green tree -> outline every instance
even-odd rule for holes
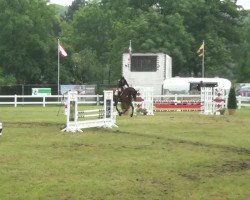
[[[241,37],[240,33],[241,31],[242,19],[243,13],[237,9],[236,3],[230,0],[222,1],[218,0],[210,1],[196,1],[188,0],[182,5],[186,5],[187,9],[182,8],[179,12],[184,16],[185,24],[188,28],[188,31],[194,36],[195,40],[193,52],[197,56],[195,53],[200,45],[202,40],[205,40],[205,75],[209,77],[220,76],[230,78],[234,77],[233,69],[237,67],[237,63],[234,56],[233,51],[239,47]],[[197,76],[201,71],[201,61],[196,56],[195,63],[190,62],[191,67]]]
[[[237,58],[236,58],[239,64],[239,67],[237,71],[235,71],[237,74],[237,81],[242,83],[246,82],[250,82],[250,34],[249,36],[250,28],[250,13],[248,10],[248,14],[245,19],[244,26],[242,30],[242,35],[243,41],[240,49],[239,47],[236,52],[235,50],[235,54],[237,55]]]
[[[233,85],[230,89],[228,96],[227,107],[229,109],[237,109],[237,100],[234,86]]]
[[[78,53],[74,53],[72,57],[74,64],[74,68],[73,70],[75,79],[75,83],[79,84],[90,83],[100,83],[100,80],[102,80],[102,69],[100,64],[99,63],[95,52],[90,49],[84,49]]]
[[[74,0],[70,6],[69,6],[67,11],[65,12],[65,16],[62,17],[67,21],[68,21],[72,20],[74,15],[80,8],[86,4],[86,1],[84,0]]]
[[[173,75],[180,75],[185,76],[190,75],[201,76],[201,64],[196,52],[202,41],[205,40],[206,44],[206,54],[205,63],[207,76],[222,76],[230,78],[234,76],[233,70],[238,67],[233,54],[233,50],[239,48],[242,16],[242,12],[238,10],[235,2],[230,0],[222,1],[218,0],[210,1],[199,0],[195,1],[191,0],[143,0],[137,1],[133,0],[119,1],[103,0],[104,7],[111,9],[115,19],[114,23],[116,32],[113,43],[114,48],[121,48],[126,51],[126,45],[130,39],[133,41],[133,49],[138,52],[161,52],[168,53],[173,59]],[[122,52],[115,49],[114,52]]]
[[[109,15],[110,13],[103,10],[101,8],[98,4],[90,4],[87,6],[82,8],[76,15],[73,21],[72,26],[73,24],[74,35],[73,39],[75,50],[78,51],[82,50],[84,48],[90,48],[95,50],[97,54],[98,57],[103,58],[103,52],[104,52],[108,51],[110,39],[110,35],[112,32],[112,23],[111,19]]]
[[[12,75],[6,75],[4,74],[2,69],[0,67],[0,85],[7,85],[16,84],[16,80],[14,76]]]
[[[5,76],[15,77],[16,81],[24,80],[28,83],[57,83],[57,37],[61,38],[65,45],[69,56],[61,64],[61,83],[102,81],[107,78],[107,74],[111,75],[111,81],[115,81],[120,76],[122,67],[122,54],[127,51],[131,39],[133,52],[149,52],[156,53],[161,52],[169,54],[173,60],[173,75],[187,76],[192,75],[201,76],[201,64],[196,52],[202,41],[205,40],[205,76],[220,76],[233,79],[237,78],[242,81],[249,81],[249,38],[248,34],[249,28],[249,21],[243,24],[244,11],[239,9],[233,0],[150,0],[99,0],[93,1],[75,0],[69,8],[64,19],[59,19],[57,6],[47,5],[45,0],[0,0],[0,26],[5,28],[0,31],[0,65]],[[75,63],[83,69],[84,75],[77,73],[77,78],[74,69]],[[92,64],[89,60],[85,62],[78,57],[85,54],[94,60]],[[89,65],[93,65],[92,70],[86,70]],[[106,74],[101,76],[102,71]]]
[[[110,11],[104,11],[99,4],[93,3],[95,4],[89,4],[81,8],[75,15],[73,20],[71,24],[72,30],[70,27],[68,33],[70,37],[69,41],[71,44],[75,54],[77,53],[81,55],[84,52],[89,52],[90,49],[95,52],[96,60],[99,63],[101,63],[99,67],[99,64],[97,68],[101,73],[105,69],[109,62],[107,55],[109,55],[111,41],[112,29],[112,22],[110,16]],[[104,77],[100,77],[98,72],[96,76],[85,74],[83,75],[90,78],[85,77],[85,81],[93,82],[94,80],[98,80],[98,82],[102,82]],[[90,65],[89,67],[94,69],[98,65],[92,66]]]
[[[110,55],[112,56],[112,66],[120,66],[119,70],[115,70],[117,77],[121,72],[121,57],[122,53],[127,52],[129,40],[132,40],[132,44],[133,52],[148,52],[157,53],[161,52],[166,53],[173,57],[174,65],[174,74],[177,75],[181,73],[185,73],[187,69],[181,67],[187,65],[187,63],[192,55],[193,55],[191,50],[193,39],[192,35],[188,33],[184,23],[183,17],[179,14],[175,13],[172,15],[163,15],[159,4],[154,1],[127,1],[123,2],[106,0],[104,6],[106,8],[112,9],[113,18],[115,18],[114,25],[114,39],[112,39],[112,51]]]
[[[0,26],[4,27],[0,33],[0,65],[2,66],[3,72],[7,75],[11,75],[15,77],[17,81],[24,80],[28,83],[50,82],[46,77],[46,68],[52,68],[56,69],[56,67],[52,66],[52,56],[56,51],[56,47],[54,41],[52,29],[55,18],[54,8],[52,6],[48,6],[44,0],[14,0],[10,1],[6,0],[0,0]]]

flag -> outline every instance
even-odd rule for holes
[[[60,54],[62,57],[66,57],[68,55],[63,46],[59,43],[59,48],[58,46]]]
[[[132,55],[132,51],[131,40],[130,41],[130,42],[128,50],[129,58],[128,56],[128,61],[131,62]]]
[[[205,46],[204,41],[203,41],[197,52],[199,57],[204,57],[204,48]]]

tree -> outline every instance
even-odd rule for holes
[[[101,74],[102,76],[102,73],[103,75],[101,66],[99,63],[95,52],[90,49],[84,49],[78,53],[74,53],[72,57],[74,63],[73,74],[74,72],[75,81],[73,81],[77,84],[92,83],[101,83],[100,80],[102,80]]]
[[[74,53],[78,53],[80,55],[84,56],[82,52],[89,53],[90,50],[94,52],[96,61],[99,63],[97,68],[101,73],[105,69],[109,62],[107,55],[109,55],[111,41],[112,29],[112,22],[110,16],[110,12],[102,10],[99,4],[88,4],[88,6],[82,7],[75,15],[73,20],[71,24],[72,26],[72,33],[70,38],[70,42],[74,50]],[[87,77],[85,77],[84,81],[88,81],[92,82],[95,80],[99,80],[97,81],[102,83],[103,77],[99,77],[99,71],[97,74],[98,79],[91,75],[85,74],[83,75]],[[90,65],[91,69],[93,67]],[[92,77],[93,79],[89,78]]]
[[[192,11],[187,12],[190,9],[182,10],[183,15],[185,15],[184,19],[189,31],[194,36],[196,43],[194,43],[195,48],[194,51],[194,55],[202,40],[205,40],[206,47],[205,48],[205,71],[206,76],[210,77],[219,76],[228,78],[232,79],[234,76],[233,69],[237,67],[237,62],[233,53],[234,49],[239,48],[240,41],[241,35],[240,36],[241,25],[243,13],[237,9],[237,5],[233,1],[229,0],[223,1],[218,0],[210,1],[202,1],[194,2],[190,1],[186,1],[186,3],[190,2],[190,5],[192,5]],[[196,61],[193,65],[193,69],[196,71],[201,69],[200,62]]]
[[[60,20],[57,13],[58,9],[53,5],[47,5],[45,0],[0,0],[0,26],[5,28],[0,31],[0,64],[3,75],[15,77],[16,81],[24,80],[28,83],[57,83],[57,37],[61,38],[67,48],[69,55],[61,65],[61,79],[64,83],[79,82],[101,82],[110,75],[111,81],[115,81],[121,75],[122,63],[122,54],[128,50],[129,40],[132,40],[133,52],[149,52],[156,53],[161,52],[171,55],[173,62],[173,75],[188,76],[201,76],[201,64],[196,53],[201,41],[205,39],[205,71],[207,77],[216,76],[221,76],[226,78],[235,79],[237,75],[240,80],[248,80],[249,74],[248,66],[250,62],[248,58],[249,42],[248,35],[241,33],[249,30],[248,23],[242,24],[243,11],[237,8],[234,0],[199,0],[195,1],[191,0],[99,0],[93,1],[75,0],[69,8],[65,18]],[[74,77],[74,66],[77,61],[84,70],[84,74],[79,77]],[[84,53],[94,59],[93,63],[82,60]],[[94,65],[93,69],[87,70],[86,66]],[[91,70],[98,70],[96,77]],[[100,76],[99,72],[105,72],[107,75]]]
[[[0,85],[7,85],[16,84],[16,80],[14,76],[12,75],[6,75],[4,74],[2,69],[0,67]]]
[[[244,24],[242,31],[242,36],[243,40],[241,44],[241,47],[239,48],[235,51],[234,52],[237,56],[236,58],[239,64],[239,66],[238,70],[233,71],[237,74],[237,81],[241,83],[248,82],[250,82],[250,41],[250,34],[249,36],[250,28],[250,13],[248,10],[248,14],[247,14],[245,19]]]
[[[67,11],[63,17],[66,21],[70,21],[72,20],[75,13],[82,7],[86,4],[86,1],[84,0],[74,0],[70,6],[69,6]]]
[[[122,48],[122,51],[117,49],[113,52],[124,52],[125,45],[131,39],[133,41],[133,48],[138,52],[161,52],[168,53],[173,59],[173,75],[178,75],[187,76],[193,74],[196,76],[201,76],[201,62],[198,58],[196,52],[202,40],[206,41],[206,59],[205,57],[206,76],[219,76],[233,78],[234,74],[232,71],[237,67],[233,53],[233,50],[239,48],[242,13],[233,1],[229,0],[222,1],[218,0],[210,1],[199,0],[195,1],[191,0],[141,0],[137,1],[131,0],[122,1],[114,0],[103,0],[102,2],[105,8],[109,8],[115,19],[114,23],[115,29],[115,36],[112,42],[114,48]]]
[[[47,82],[45,71],[46,67],[53,67],[51,64],[52,55],[56,49],[56,44],[54,48],[54,41],[52,29],[53,23],[55,20],[55,15],[53,7],[46,5],[46,2],[42,0],[14,0],[10,1],[4,0],[0,0],[0,26],[5,28],[0,31],[0,64],[5,74],[14,76],[18,82],[18,80],[24,80],[28,83],[40,83],[43,76],[43,80]]]
[[[237,109],[237,101],[235,92],[235,88],[232,86],[230,89],[228,97],[227,108],[230,109]]]

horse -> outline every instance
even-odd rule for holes
[[[131,112],[130,116],[133,117],[134,110],[133,101],[136,100],[137,92],[133,87],[127,87],[129,88],[125,88],[119,98],[117,92],[114,92],[113,98],[114,104],[119,115],[120,116],[128,111],[130,107],[132,108],[132,112]],[[122,103],[121,104],[121,107],[123,111],[120,111],[118,108],[118,102]]]

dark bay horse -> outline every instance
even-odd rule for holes
[[[114,92],[114,97],[113,95],[114,106],[115,106],[118,113],[121,117],[121,115],[126,113],[129,109],[131,106],[132,111],[130,115],[132,118],[134,111],[133,101],[136,100],[137,91],[133,88],[131,87],[129,87],[124,89],[119,99],[117,92]],[[117,104],[118,106],[118,102],[122,103],[121,104],[122,111],[119,110]]]

